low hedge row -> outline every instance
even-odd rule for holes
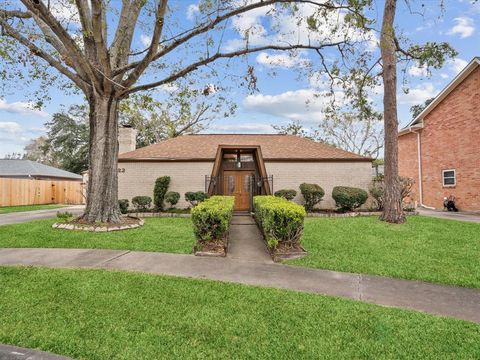
[[[270,196],[254,196],[254,206],[255,218],[262,230],[266,239],[268,245],[271,249],[275,249],[280,243],[287,243],[292,246],[300,244],[301,238],[303,234],[304,220],[306,213],[304,207],[280,197]]]
[[[191,210],[191,216],[195,235],[198,240],[217,240],[222,239],[227,235],[233,213],[235,197],[231,196],[213,196],[208,199],[200,203]]]

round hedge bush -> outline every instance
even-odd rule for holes
[[[281,197],[284,198],[288,200],[293,200],[297,194],[297,191],[292,189],[282,189],[277,191],[273,194],[277,197]]]
[[[359,207],[365,203],[368,198],[368,193],[364,190],[359,188],[342,186],[338,186],[333,188],[332,197],[335,201],[337,206],[343,211],[351,211]]]
[[[307,212],[311,212],[316,204],[317,204],[322,200],[325,193],[323,189],[318,184],[314,184],[302,183],[300,186],[300,190],[304,198],[305,202],[304,206]]]

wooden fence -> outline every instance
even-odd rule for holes
[[[8,178],[0,178],[0,206],[13,206],[43,204],[84,204],[83,186],[81,182],[77,181],[58,181]]]

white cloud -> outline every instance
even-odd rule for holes
[[[231,39],[225,45],[225,51],[233,51],[245,46],[247,40],[249,46],[259,46],[269,44],[276,44],[280,45],[291,44],[306,44],[315,45],[341,41],[347,38],[357,41],[364,41],[365,49],[369,51],[377,47],[377,36],[371,31],[365,36],[359,32],[342,26],[346,24],[343,21],[345,14],[344,12],[332,12],[328,18],[324,18],[318,27],[317,31],[313,31],[308,28],[305,19],[317,12],[318,7],[310,4],[296,4],[297,9],[294,20],[291,13],[284,11],[279,11],[272,6],[268,6],[255,9],[235,17],[232,20],[232,26],[238,33],[241,38]],[[336,28],[340,23],[340,29]]]
[[[265,52],[262,52],[257,56],[256,61],[259,63],[271,67],[289,68],[298,67],[303,67],[307,66],[311,62],[306,58],[302,57],[303,52],[295,54],[284,53],[280,54],[269,54]]]
[[[474,20],[468,17],[464,16],[462,17],[458,17],[453,20],[456,22],[456,25],[452,27],[448,33],[448,34],[452,35],[459,34],[462,39],[470,36],[474,33],[475,29],[474,24]]]
[[[0,122],[0,132],[11,134],[11,135],[14,134],[18,133],[22,131],[22,127],[16,122]]]
[[[144,47],[149,47],[151,44],[152,39],[151,37],[144,34],[141,34],[140,39],[141,42]]]
[[[192,4],[188,6],[187,11],[187,19],[190,20],[194,20],[196,14],[199,13],[199,6],[196,4]]]
[[[457,74],[461,71],[466,67],[468,63],[467,61],[460,58],[456,58],[452,60],[449,60],[448,62],[449,66],[453,73]]]
[[[243,123],[241,124],[218,124],[211,126],[211,132],[216,132],[237,133],[274,133],[274,129],[270,125],[266,124],[252,123]]]
[[[51,0],[50,5],[51,12],[56,19],[65,24],[80,25],[80,19],[77,8],[73,2],[68,0]]]
[[[399,103],[402,104],[411,105],[423,103],[428,99],[435,97],[437,95],[438,91],[432,83],[423,83],[415,87],[409,89],[409,91],[407,94],[403,93],[398,97]]]
[[[245,98],[243,104],[246,110],[263,113],[295,120],[300,120],[308,122],[318,122],[322,120],[324,116],[323,111],[324,107],[332,98],[325,92],[317,92],[311,89],[299,89],[301,90],[289,91],[276,95],[268,95],[260,94],[250,95]],[[340,102],[343,97],[343,93],[336,93],[336,100]]]
[[[426,68],[415,65],[412,65],[408,70],[408,74],[415,77],[424,77],[428,76],[428,71]]]
[[[0,97],[0,110],[7,111],[5,112],[27,115],[36,115],[42,117],[48,117],[49,115],[47,112],[40,110],[34,108],[33,104],[26,102],[12,102],[10,103]]]
[[[442,79],[448,79],[450,76],[449,75],[445,73],[441,73],[440,76]]]

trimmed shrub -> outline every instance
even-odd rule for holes
[[[255,196],[253,201],[254,205],[255,218],[257,222],[262,230],[268,245],[271,249],[275,249],[281,242],[291,246],[299,245],[303,234],[304,223],[304,219],[306,215],[306,211],[302,206],[282,198],[273,196]]]
[[[316,204],[320,202],[325,194],[324,190],[317,184],[302,183],[300,186],[300,190],[304,198],[305,202],[304,206],[307,212],[311,212]]]
[[[375,177],[369,189],[369,192],[376,204],[378,210],[383,210],[383,204],[385,189],[384,179],[383,175]],[[406,198],[411,197],[413,192],[413,185],[415,184],[415,180],[407,177],[399,176],[399,181],[402,204],[404,204]]]
[[[169,206],[172,208],[177,204],[180,199],[180,194],[177,192],[170,191],[166,193],[165,198],[165,202],[166,202],[171,205]]]
[[[365,190],[358,188],[342,186],[333,187],[332,196],[335,201],[337,206],[343,211],[351,211],[359,207],[365,203],[368,198],[368,194]]]
[[[154,201],[155,209],[159,211],[163,210],[164,204],[164,199],[167,192],[171,179],[169,176],[164,176],[156,179],[155,185],[154,188]]]
[[[205,201],[208,197],[208,194],[202,191],[198,191],[196,192],[189,192],[185,193],[185,199],[193,206],[195,206],[201,202]]]
[[[137,196],[132,198],[132,204],[138,212],[144,212],[150,209],[152,202],[152,201],[151,197],[147,196]]]
[[[297,194],[297,191],[292,189],[282,189],[277,191],[273,194],[277,197],[281,197],[284,198],[288,200],[293,200]]]
[[[118,201],[119,207],[122,214],[126,214],[128,212],[129,204],[129,200],[127,199],[121,199],[119,200]]]
[[[194,207],[191,211],[191,216],[195,235],[197,239],[206,241],[213,240],[219,240],[225,238],[229,230],[231,218],[232,218],[235,198],[232,196],[213,196]]]

